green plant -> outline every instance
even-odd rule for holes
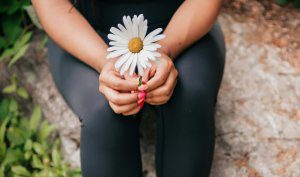
[[[28,99],[28,95],[25,89],[21,87],[18,87],[16,76],[13,76],[11,85],[5,87],[2,92],[6,98],[0,98],[0,177],[80,177],[80,169],[71,169],[67,163],[63,162],[60,150],[60,142],[57,135],[53,134],[54,126],[49,124],[47,121],[42,119],[42,112],[40,106],[34,106],[33,110],[30,116],[27,115],[25,111],[23,111],[18,102],[23,100],[23,98]]]
[[[300,7],[300,0],[275,0],[276,2],[277,3],[281,5],[284,5],[290,3],[294,3],[292,4],[296,7]]]
[[[33,26],[32,23],[27,16],[25,8],[30,5],[30,0],[10,0],[8,1],[0,1],[0,19],[1,23],[0,32],[0,61],[7,59],[9,59],[9,66],[13,65],[16,62],[24,55],[27,50],[29,46],[29,41],[32,35],[31,28]]]

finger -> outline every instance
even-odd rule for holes
[[[129,80],[137,84],[138,84],[139,78],[136,73],[133,73],[133,75],[131,77],[128,71],[127,70],[124,74],[124,78],[127,80]]]
[[[167,79],[167,80],[162,86],[155,89],[147,93],[147,98],[149,98],[159,96],[165,95],[169,96],[176,85],[177,83],[177,77],[175,72],[171,72],[171,73]]]
[[[105,84],[106,82],[106,85],[116,90],[121,91],[126,91],[130,92],[132,90],[137,90],[137,86],[138,86],[137,82],[130,80],[126,80],[118,76],[117,73],[111,73],[104,81]]]
[[[144,74],[142,78],[143,83],[144,82],[147,82],[149,80],[150,68],[147,68],[144,72]]]
[[[109,102],[109,104],[115,113],[119,114],[122,113],[131,111],[133,109],[138,106],[138,103],[137,102],[125,105],[118,105],[112,102]]]
[[[137,107],[136,107],[130,111],[123,113],[122,114],[126,116],[131,115],[138,113],[140,109],[138,105]]]
[[[170,99],[173,94],[176,84],[175,84],[171,91],[172,92],[168,95],[153,97],[150,98],[146,97],[145,102],[149,103],[147,104],[156,105],[161,105],[167,103]],[[177,84],[177,79],[176,82]]]
[[[155,74],[154,77],[151,78],[147,83],[148,87],[147,92],[149,92],[154,89],[158,88],[159,86],[163,85],[167,78],[168,78],[170,71],[165,70],[161,69],[157,69]]]
[[[121,93],[104,85],[105,86],[100,86],[99,90],[100,90],[101,94],[102,92],[108,100],[118,105],[121,105],[133,103],[138,101],[138,93]]]
[[[169,97],[167,96],[158,96],[160,97],[147,98],[146,97],[145,102],[152,105],[161,105],[166,103],[169,99]]]

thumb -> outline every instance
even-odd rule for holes
[[[130,76],[128,71],[127,70],[124,74],[124,76],[125,80],[129,80],[137,83],[138,85],[138,81],[139,79],[136,73],[132,73],[134,74],[131,76]]]
[[[147,82],[149,79],[150,72],[151,68],[147,68],[144,72],[144,74],[142,78],[143,83],[144,82]]]

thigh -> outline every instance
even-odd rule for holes
[[[175,59],[175,65],[179,73],[177,85],[171,98],[167,104],[161,106],[163,130],[163,172],[163,176],[167,177],[171,176],[176,177],[184,176],[188,177],[209,176],[213,153],[214,145],[214,108],[220,83],[222,79],[225,55],[225,48],[222,34],[217,23],[210,32],[183,52],[179,57]]]
[[[50,69],[58,89],[70,107],[80,118],[82,124],[81,131],[81,140],[80,144],[81,156],[81,163],[83,176],[88,177],[108,177],[106,176],[117,177],[121,176],[128,177],[141,177],[141,163],[139,145],[139,128],[140,118],[127,117],[119,114],[115,114],[109,105],[107,100],[98,90],[98,73],[91,68],[58,47],[51,39],[48,44],[48,55]]]

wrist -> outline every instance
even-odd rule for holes
[[[103,67],[107,61],[106,57],[107,53],[108,52],[104,51],[98,56],[97,56],[95,60],[97,61],[94,68],[95,68],[98,73],[99,73],[101,72]]]
[[[157,42],[157,43],[161,45],[161,48],[158,49],[158,52],[163,53],[165,54],[173,60],[174,58],[173,52],[172,49],[173,47],[171,46],[172,42],[170,42],[170,38],[166,37],[166,38],[162,40]],[[166,39],[167,38],[169,39]]]

